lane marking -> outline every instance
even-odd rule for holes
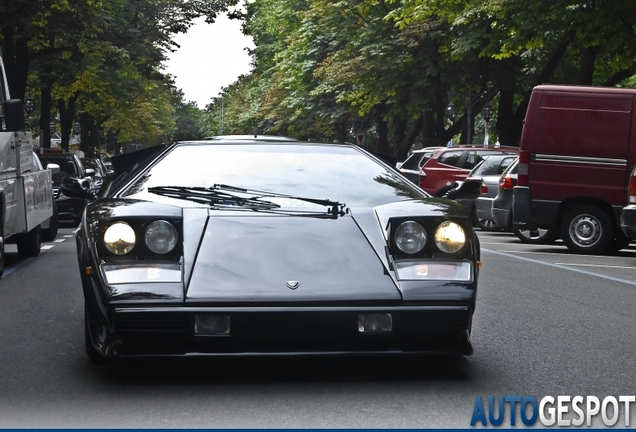
[[[552,255],[565,256],[583,257],[604,258],[608,258],[608,256],[598,255],[585,255],[565,253],[546,252],[536,251],[526,251],[508,250],[504,250],[498,249],[497,252],[506,252],[524,254],[529,254]]]
[[[583,274],[613,281],[627,284],[636,286],[636,281],[632,281],[615,277],[605,275],[598,273],[575,268],[563,265],[545,262],[525,257],[512,255],[513,254],[487,249],[482,248],[481,250],[491,254],[501,255],[519,260],[526,261],[547,266],[569,271]]]
[[[46,250],[50,249],[55,246],[51,244],[52,245],[43,245],[41,246],[41,250]]]
[[[568,263],[554,263],[558,265],[573,266],[593,267],[614,268],[631,269],[636,270],[636,267],[632,266],[624,266],[606,265],[590,264]]]
[[[52,242],[56,243],[63,242],[66,240],[63,238],[61,239],[57,239]]]

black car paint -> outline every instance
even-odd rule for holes
[[[70,179],[86,190],[92,190],[92,184],[90,179],[88,179],[84,168],[79,158],[75,155],[70,153],[64,154],[45,154],[39,156],[43,164],[54,163],[60,165],[60,172],[53,176],[53,192],[58,210],[58,218],[60,222],[65,222],[77,225],[80,219],[85,207],[89,200],[83,197],[69,196],[62,193],[61,183],[66,179]],[[64,171],[63,168],[70,165],[74,166],[73,170]]]
[[[110,336],[99,341],[91,330],[93,346],[106,356],[147,355],[282,353],[407,353],[436,352],[473,353],[468,337],[474,309],[478,275],[479,243],[471,228],[468,215],[461,205],[446,199],[429,198],[422,193],[422,199],[393,202],[373,208],[351,208],[347,215],[335,219],[280,215],[186,206],[182,207],[134,199],[102,197],[89,205],[76,237],[80,269],[90,326],[98,326]],[[107,285],[97,269],[105,262],[98,249],[102,226],[109,221],[143,217],[150,214],[154,218],[179,218],[182,222],[184,283]],[[399,281],[391,264],[384,232],[390,220],[402,216],[453,219],[461,222],[469,236],[466,258],[474,264],[471,282]],[[144,332],[133,323],[157,313],[168,314],[188,327],[195,312],[219,312],[231,314],[233,326],[236,321],[243,343],[225,341],[218,344],[218,338],[194,336],[183,329],[175,332],[165,329],[163,342],[139,338]],[[341,335],[330,323],[354,320],[358,312],[391,311],[397,320],[394,336],[374,335]],[[286,326],[294,322],[314,339],[321,335],[319,322],[323,322],[323,341],[312,347],[298,342]],[[284,286],[284,280],[301,280],[299,289],[291,290]],[[145,167],[137,166],[120,185],[135,177]],[[281,345],[265,343],[286,338],[295,339]],[[272,330],[249,335],[248,327]],[[249,245],[239,245],[248,233]],[[302,275],[291,271],[304,266]],[[257,252],[245,259],[248,250]]]

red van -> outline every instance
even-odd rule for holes
[[[601,254],[626,247],[631,240],[621,230],[619,221],[622,209],[627,203],[628,176],[636,162],[636,123],[634,127],[636,89],[631,89],[554,85],[541,85],[533,88],[523,127],[520,148],[517,185],[513,192],[513,222],[528,229],[543,228],[557,230],[566,246],[573,252],[585,254]]]

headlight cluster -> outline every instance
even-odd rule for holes
[[[163,220],[156,220],[143,227],[143,241],[148,250],[157,255],[164,255],[169,253],[174,250],[178,243],[179,237],[177,230],[170,222]],[[115,255],[124,255],[130,253],[135,247],[138,240],[136,232],[130,224],[126,222],[119,221],[111,224],[104,230],[103,240],[106,250]]]
[[[426,247],[428,239],[428,235],[425,227],[416,221],[409,220],[400,223],[394,232],[394,243],[398,250],[407,254],[415,254],[421,251]],[[455,253],[461,250],[464,246],[466,242],[466,235],[464,230],[458,223],[451,221],[444,221],[435,228],[433,236],[434,242],[438,250],[445,253]]]

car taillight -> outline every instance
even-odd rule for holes
[[[518,173],[517,178],[517,185],[522,186],[528,186],[529,180],[528,176],[529,172],[530,152],[522,150],[519,153]]]
[[[507,175],[502,176],[499,183],[499,188],[506,190],[512,190],[514,185],[512,178],[510,174],[505,174]]]
[[[630,177],[629,186],[629,204],[636,204],[636,167],[632,172]]]
[[[482,181],[480,189],[480,193],[483,194],[487,194],[488,192],[488,186]]]
[[[426,178],[426,173],[422,170],[420,170],[419,177],[419,186],[422,187],[423,187],[423,184]]]

